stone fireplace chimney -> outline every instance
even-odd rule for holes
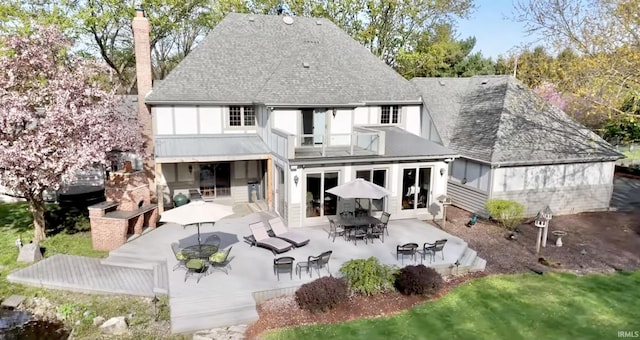
[[[132,26],[134,37],[134,47],[136,63],[136,69],[138,100],[138,118],[142,128],[142,135],[144,146],[144,172],[148,179],[151,188],[155,188],[155,180],[154,143],[152,125],[152,119],[149,107],[144,102],[146,95],[152,90],[151,48],[150,50],[150,27],[148,19],[145,16],[144,10],[137,8],[136,15],[132,22]]]

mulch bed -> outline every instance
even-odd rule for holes
[[[484,273],[474,273],[468,275],[450,278],[436,295],[430,297],[413,295],[407,296],[394,292],[379,294],[368,297],[354,295],[346,302],[325,313],[312,313],[300,309],[296,303],[293,296],[285,296],[267,301],[258,306],[259,320],[250,326],[245,333],[246,339],[258,339],[265,330],[312,324],[327,324],[365,318],[374,318],[392,315],[412,307],[423,302],[439,298],[455,287],[471,279],[488,275]]]
[[[472,227],[464,226],[473,216],[469,212],[450,206],[447,210],[447,221],[445,231],[468,242],[469,247],[477,251],[479,256],[487,260],[487,266],[485,272],[449,278],[443,290],[433,297],[405,296],[395,292],[368,297],[354,296],[346,303],[326,313],[313,314],[299,309],[293,297],[282,297],[268,301],[258,306],[259,320],[248,328],[245,336],[249,339],[257,339],[265,330],[309,324],[342,322],[355,319],[388,316],[407,309],[415,305],[441,296],[457,286],[472,278],[493,274],[529,272],[533,269],[547,271],[567,271],[579,274],[598,272],[611,272],[617,270],[634,270],[640,267],[640,212],[610,212],[588,213],[560,216],[554,216],[550,223],[547,245],[539,254],[535,253],[537,230],[532,220],[522,224],[516,240],[507,239],[509,232],[490,221],[481,219]],[[553,230],[563,230],[568,234],[562,237],[563,247],[555,247],[556,238],[551,234]],[[541,257],[549,262],[559,264],[556,269],[539,263]]]

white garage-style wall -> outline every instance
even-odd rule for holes
[[[589,211],[596,211],[608,209],[613,189],[614,162],[594,162],[590,163],[579,163],[536,166],[497,168],[492,170],[494,179],[491,197],[494,198],[514,200],[524,205],[528,216],[533,216],[548,204],[555,214],[568,214]]]

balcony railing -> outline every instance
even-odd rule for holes
[[[385,136],[384,132],[368,128],[356,127],[352,133],[322,135],[312,134],[293,135],[277,129],[272,129],[272,136],[270,145],[273,152],[280,156],[288,159],[321,156],[320,157],[345,155],[349,156],[358,155],[384,155],[384,144]]]

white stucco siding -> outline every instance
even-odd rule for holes
[[[201,134],[218,134],[222,132],[222,107],[199,107],[199,128]]]
[[[369,124],[369,108],[367,107],[356,107],[354,110],[354,117],[353,124],[356,125],[365,125]]]
[[[185,134],[198,134],[198,113],[196,107],[174,107],[174,115],[175,133],[176,135]]]
[[[350,141],[352,129],[352,121],[353,111],[345,109],[335,109],[335,117],[333,114],[329,114],[330,124],[330,138],[329,145],[333,146],[344,145],[350,145],[351,141]]]
[[[404,128],[409,132],[416,135],[420,136],[421,132],[421,106],[407,106],[403,108],[405,121],[403,124]]]
[[[155,133],[158,135],[170,135],[174,133],[173,114],[173,107],[153,107],[152,111],[155,129]]]
[[[290,110],[276,109],[271,112],[272,126],[273,127],[279,130],[287,132],[287,133],[297,135],[298,133],[298,127],[299,125],[298,120],[301,116],[300,110]]]

